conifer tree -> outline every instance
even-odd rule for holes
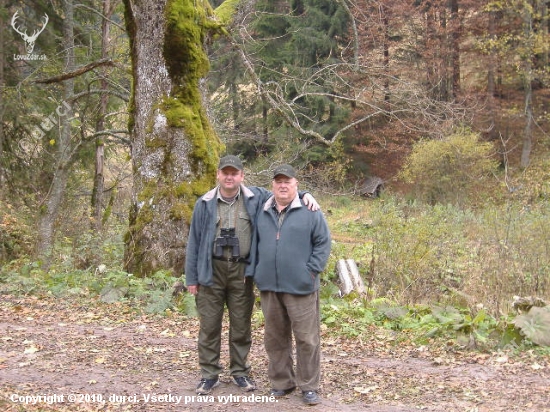
[[[304,0],[296,1],[268,1],[262,0],[255,3],[255,11],[244,24],[249,28],[250,37],[237,36],[236,41],[240,46],[247,61],[247,78],[234,79],[241,82],[235,88],[240,96],[232,101],[241,101],[238,124],[247,124],[246,130],[252,138],[248,143],[241,142],[234,146],[244,153],[254,157],[257,153],[271,150],[282,141],[309,141],[307,131],[321,139],[330,140],[337,129],[343,125],[349,110],[349,105],[339,99],[342,92],[335,81],[336,73],[332,72],[333,65],[339,62],[343,45],[347,38],[348,13],[340,2]],[[308,158],[312,160],[323,156],[323,150],[316,155],[311,149]],[[264,93],[253,92],[259,81]],[[214,60],[213,71],[217,71],[218,60]]]

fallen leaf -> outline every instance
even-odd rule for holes
[[[376,385],[372,386],[366,387],[354,387],[354,391],[362,394],[366,394],[375,390],[378,389],[378,386]]]
[[[444,363],[444,359],[442,357],[438,357],[433,360],[434,365],[435,364],[438,365],[442,365]]]
[[[32,354],[40,350],[39,348],[34,345],[32,345],[28,347],[24,350],[25,355],[26,354]]]

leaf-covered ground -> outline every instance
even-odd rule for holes
[[[303,406],[297,392],[275,402],[268,397],[269,384],[266,375],[266,355],[262,347],[262,327],[255,329],[251,361],[258,388],[254,393],[243,393],[223,375],[221,384],[210,397],[197,398],[194,389],[199,379],[196,350],[197,320],[185,318],[176,313],[169,316],[144,315],[128,304],[107,304],[91,301],[15,296],[0,296],[0,411],[170,411],[205,410],[292,411],[296,410],[405,412],[412,411],[469,411],[484,412],[507,411],[550,411],[550,358],[529,352],[514,355],[500,352],[459,351],[454,345],[420,346],[397,341],[389,332],[374,328],[364,334],[363,339],[346,339],[324,331],[323,342],[322,404],[314,407]],[[223,346],[222,360],[227,361],[227,345]]]

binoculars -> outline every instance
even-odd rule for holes
[[[231,253],[232,257],[240,257],[240,251],[239,240],[235,234],[235,228],[221,228],[221,232],[219,237],[215,239],[215,246],[214,257],[223,257],[223,247],[231,247]]]

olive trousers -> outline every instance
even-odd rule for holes
[[[320,321],[318,292],[306,295],[296,295],[265,291],[261,291],[261,305],[265,320],[264,344],[269,360],[268,375],[273,389],[282,390],[298,387],[303,391],[318,391],[320,382]],[[296,373],[293,366],[293,335],[296,346]]]
[[[250,366],[247,360],[251,345],[251,317],[255,300],[252,278],[244,278],[245,263],[213,260],[213,266],[214,284],[210,287],[201,285],[196,296],[196,304],[200,322],[200,328],[198,340],[198,347],[199,363],[202,377],[208,379],[216,378],[223,370],[220,360],[222,324],[225,305],[227,306],[229,318],[229,352],[230,360],[229,369],[230,375],[237,377],[250,375]]]

